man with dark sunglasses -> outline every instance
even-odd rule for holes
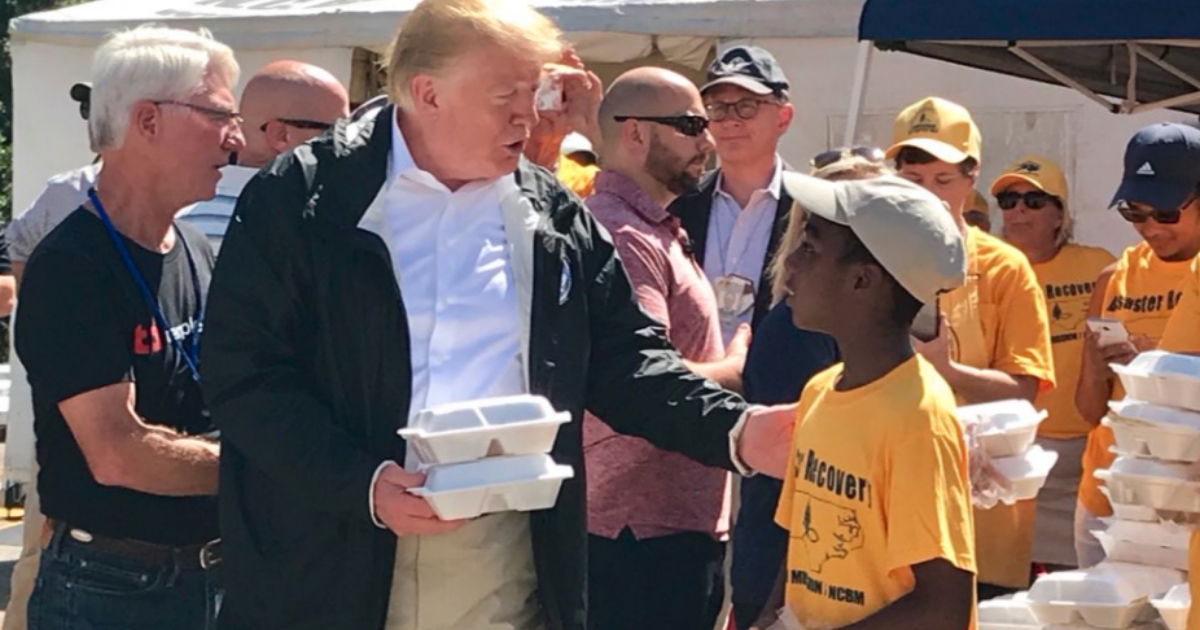
[[[687,234],[666,208],[679,195],[697,187],[713,146],[698,89],[684,77],[662,68],[638,68],[614,80],[599,108],[604,164],[587,205],[598,221],[610,231],[642,310],[662,324],[690,369],[728,388],[739,386],[749,338],[748,326],[726,347],[720,336],[716,299],[700,267],[689,254]],[[589,554],[589,629],[622,630],[629,628],[712,628],[725,596],[723,570],[729,522],[728,474],[657,448],[641,438],[617,435],[599,416],[586,415],[582,444],[587,466]]]
[[[992,184],[990,190],[1002,212],[1004,239],[1021,251],[1028,259],[1043,290],[1049,321],[1054,370],[1058,387],[1039,393],[1034,405],[1048,413],[1048,417],[1038,428],[1038,445],[1060,456],[1036,500],[1032,561],[1056,571],[1078,565],[1074,545],[1074,518],[1082,471],[1082,459],[1092,425],[1082,418],[1075,406],[1076,385],[1080,374],[1088,307],[1098,274],[1116,259],[1105,249],[1072,243],[1073,221],[1069,206],[1069,191],[1066,176],[1056,162],[1032,153],[1016,159]]]
[[[248,81],[239,104],[241,112],[197,112],[217,120],[223,116],[240,123],[246,138],[246,148],[234,156],[230,164],[223,169],[216,197],[186,209],[180,218],[203,232],[218,253],[230,218],[239,195],[249,179],[278,156],[320,135],[339,119],[348,116],[349,100],[346,90],[332,74],[319,67],[295,61],[285,60],[271,63],[264,67]]]
[[[1155,349],[1181,296],[1191,262],[1200,250],[1200,130],[1183,124],[1163,123],[1142,128],[1130,141],[1125,152],[1123,180],[1111,203],[1142,237],[1143,241],[1125,250],[1118,261],[1099,275],[1089,315],[1120,320],[1131,335],[1128,341],[1100,345],[1097,334],[1087,333],[1076,403],[1083,418],[1093,426],[1085,454],[1075,526],[1075,544],[1080,566],[1090,566],[1104,559],[1104,553],[1093,532],[1106,529],[1102,519],[1112,514],[1111,505],[1100,489],[1093,472],[1110,466],[1115,456],[1109,450],[1115,442],[1110,429],[1099,424],[1108,411],[1107,402],[1125,396],[1109,365],[1129,363],[1139,352]]]

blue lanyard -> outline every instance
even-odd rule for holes
[[[166,337],[186,363],[194,381],[200,382],[201,378],[198,370],[200,338],[205,309],[198,271],[189,246],[181,231],[176,227],[176,233],[183,246],[191,273],[197,308],[197,312],[188,347],[185,348],[181,341],[175,338],[159,304],[157,297],[150,289],[118,232],[113,225],[94,188],[88,190],[88,197],[105,227],[116,249],[152,311],[162,335]]]

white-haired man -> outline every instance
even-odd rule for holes
[[[518,0],[426,0],[412,9],[391,48],[389,75],[391,106],[375,109],[276,162],[245,188],[225,239],[214,281],[204,342],[205,395],[221,434],[223,629],[269,630],[583,630],[586,626],[586,507],[581,428],[585,407],[617,429],[710,464],[732,469],[735,455],[752,468],[781,475],[794,409],[747,412],[743,401],[686,370],[660,327],[642,312],[608,235],[549,173],[522,160],[524,144],[537,120],[535,94],[544,63],[562,57],[561,33],[548,19]],[[575,419],[561,427],[551,455],[576,470],[549,511],[493,513],[468,522],[439,520],[425,499],[407,491],[424,483],[423,475],[404,471],[406,445],[396,433],[422,408],[527,392],[544,396]]]
[[[213,254],[203,235],[173,220],[180,208],[213,196],[222,166],[244,145],[232,92],[240,71],[231,50],[202,33],[147,27],[115,34],[95,53],[91,121],[92,140],[105,164],[83,208],[73,213],[42,241],[28,261],[22,281],[21,319],[16,328],[16,347],[26,367],[33,395],[41,506],[49,522],[37,581],[29,605],[30,630],[146,627],[203,630],[215,615],[215,587],[208,574],[215,539],[218,444],[202,436],[213,431],[199,388],[198,345]]]

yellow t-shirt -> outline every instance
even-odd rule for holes
[[[951,389],[932,365],[919,357],[904,363],[879,380],[851,391],[840,392],[833,389],[843,370],[840,364],[812,378],[801,397],[789,466],[775,518],[790,534],[787,568],[786,601],[807,629],[837,628],[872,615],[911,591],[915,584],[911,566],[940,558],[963,570],[975,573],[974,539],[966,451]]]
[[[1160,349],[1170,352],[1193,354],[1200,354],[1200,257],[1193,260],[1182,284],[1180,300],[1171,314],[1159,345]],[[1195,530],[1190,538],[1188,560],[1189,575],[1195,577],[1189,580],[1189,588],[1192,601],[1200,601],[1200,530]],[[1186,630],[1200,630],[1200,606],[1195,606],[1189,614]]]
[[[595,165],[589,166],[581,164],[568,156],[563,156],[558,163],[557,176],[562,184],[582,199],[590,197],[594,191],[594,180],[601,168]]]
[[[1120,320],[1131,335],[1144,334],[1156,343],[1161,339],[1173,310],[1179,302],[1190,262],[1165,262],[1158,258],[1144,241],[1123,252],[1106,289],[1102,317]],[[1080,485],[1079,500],[1093,516],[1104,517],[1112,515],[1111,505],[1100,491],[1100,482],[1093,477],[1096,470],[1108,468],[1116,457],[1108,451],[1115,443],[1112,433],[1107,427],[1097,426],[1090,432],[1087,447],[1083,459],[1083,477]],[[1125,397],[1118,381],[1113,388],[1113,400]]]
[[[967,232],[968,275],[966,284],[941,298],[952,336],[952,358],[965,365],[982,369],[993,369],[1010,374],[1037,377],[1041,382],[1041,391],[1049,391],[1055,383],[1048,317],[1042,291],[1034,271],[1022,252],[997,238],[972,227]]]
[[[1041,394],[1036,401],[1036,406],[1047,411],[1048,416],[1039,429],[1039,436],[1060,439],[1068,439],[1086,436],[1092,428],[1080,415],[1075,404],[1075,396],[1082,362],[1083,342],[1089,304],[1096,280],[1102,271],[1115,261],[1115,257],[1103,248],[1067,244],[1052,259],[1032,266],[1045,295],[1049,319],[1055,377],[1057,385],[1054,390]]]

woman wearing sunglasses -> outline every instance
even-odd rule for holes
[[[1104,553],[1092,532],[1105,529],[1102,519],[1113,513],[1092,472],[1109,467],[1115,458],[1110,449],[1115,442],[1111,430],[1099,424],[1108,411],[1108,401],[1124,398],[1124,392],[1109,366],[1129,363],[1138,353],[1157,347],[1186,287],[1190,263],[1200,252],[1200,130],[1183,124],[1165,123],[1142,128],[1130,141],[1125,152],[1123,180],[1111,204],[1144,240],[1124,251],[1117,263],[1102,274],[1095,289],[1104,299],[1093,301],[1091,315],[1121,321],[1131,338],[1102,344],[1097,335],[1087,333],[1076,400],[1080,413],[1093,427],[1084,457],[1075,530],[1076,549],[1081,567],[1103,561]],[[1186,325],[1197,327],[1194,320]]]
[[[1098,275],[1116,259],[1106,249],[1072,244],[1073,220],[1068,204],[1068,183],[1060,167],[1052,161],[1033,154],[1016,159],[992,184],[990,190],[1002,212],[1003,238],[1026,254],[1044,291],[1049,320],[1057,388],[1038,395],[1035,405],[1049,414],[1038,430],[1038,444],[1060,456],[1037,500],[1032,560],[1053,570],[1077,566],[1073,524],[1082,472],[1082,459],[1092,425],[1082,418],[1074,403],[1081,366],[1088,307]]]

